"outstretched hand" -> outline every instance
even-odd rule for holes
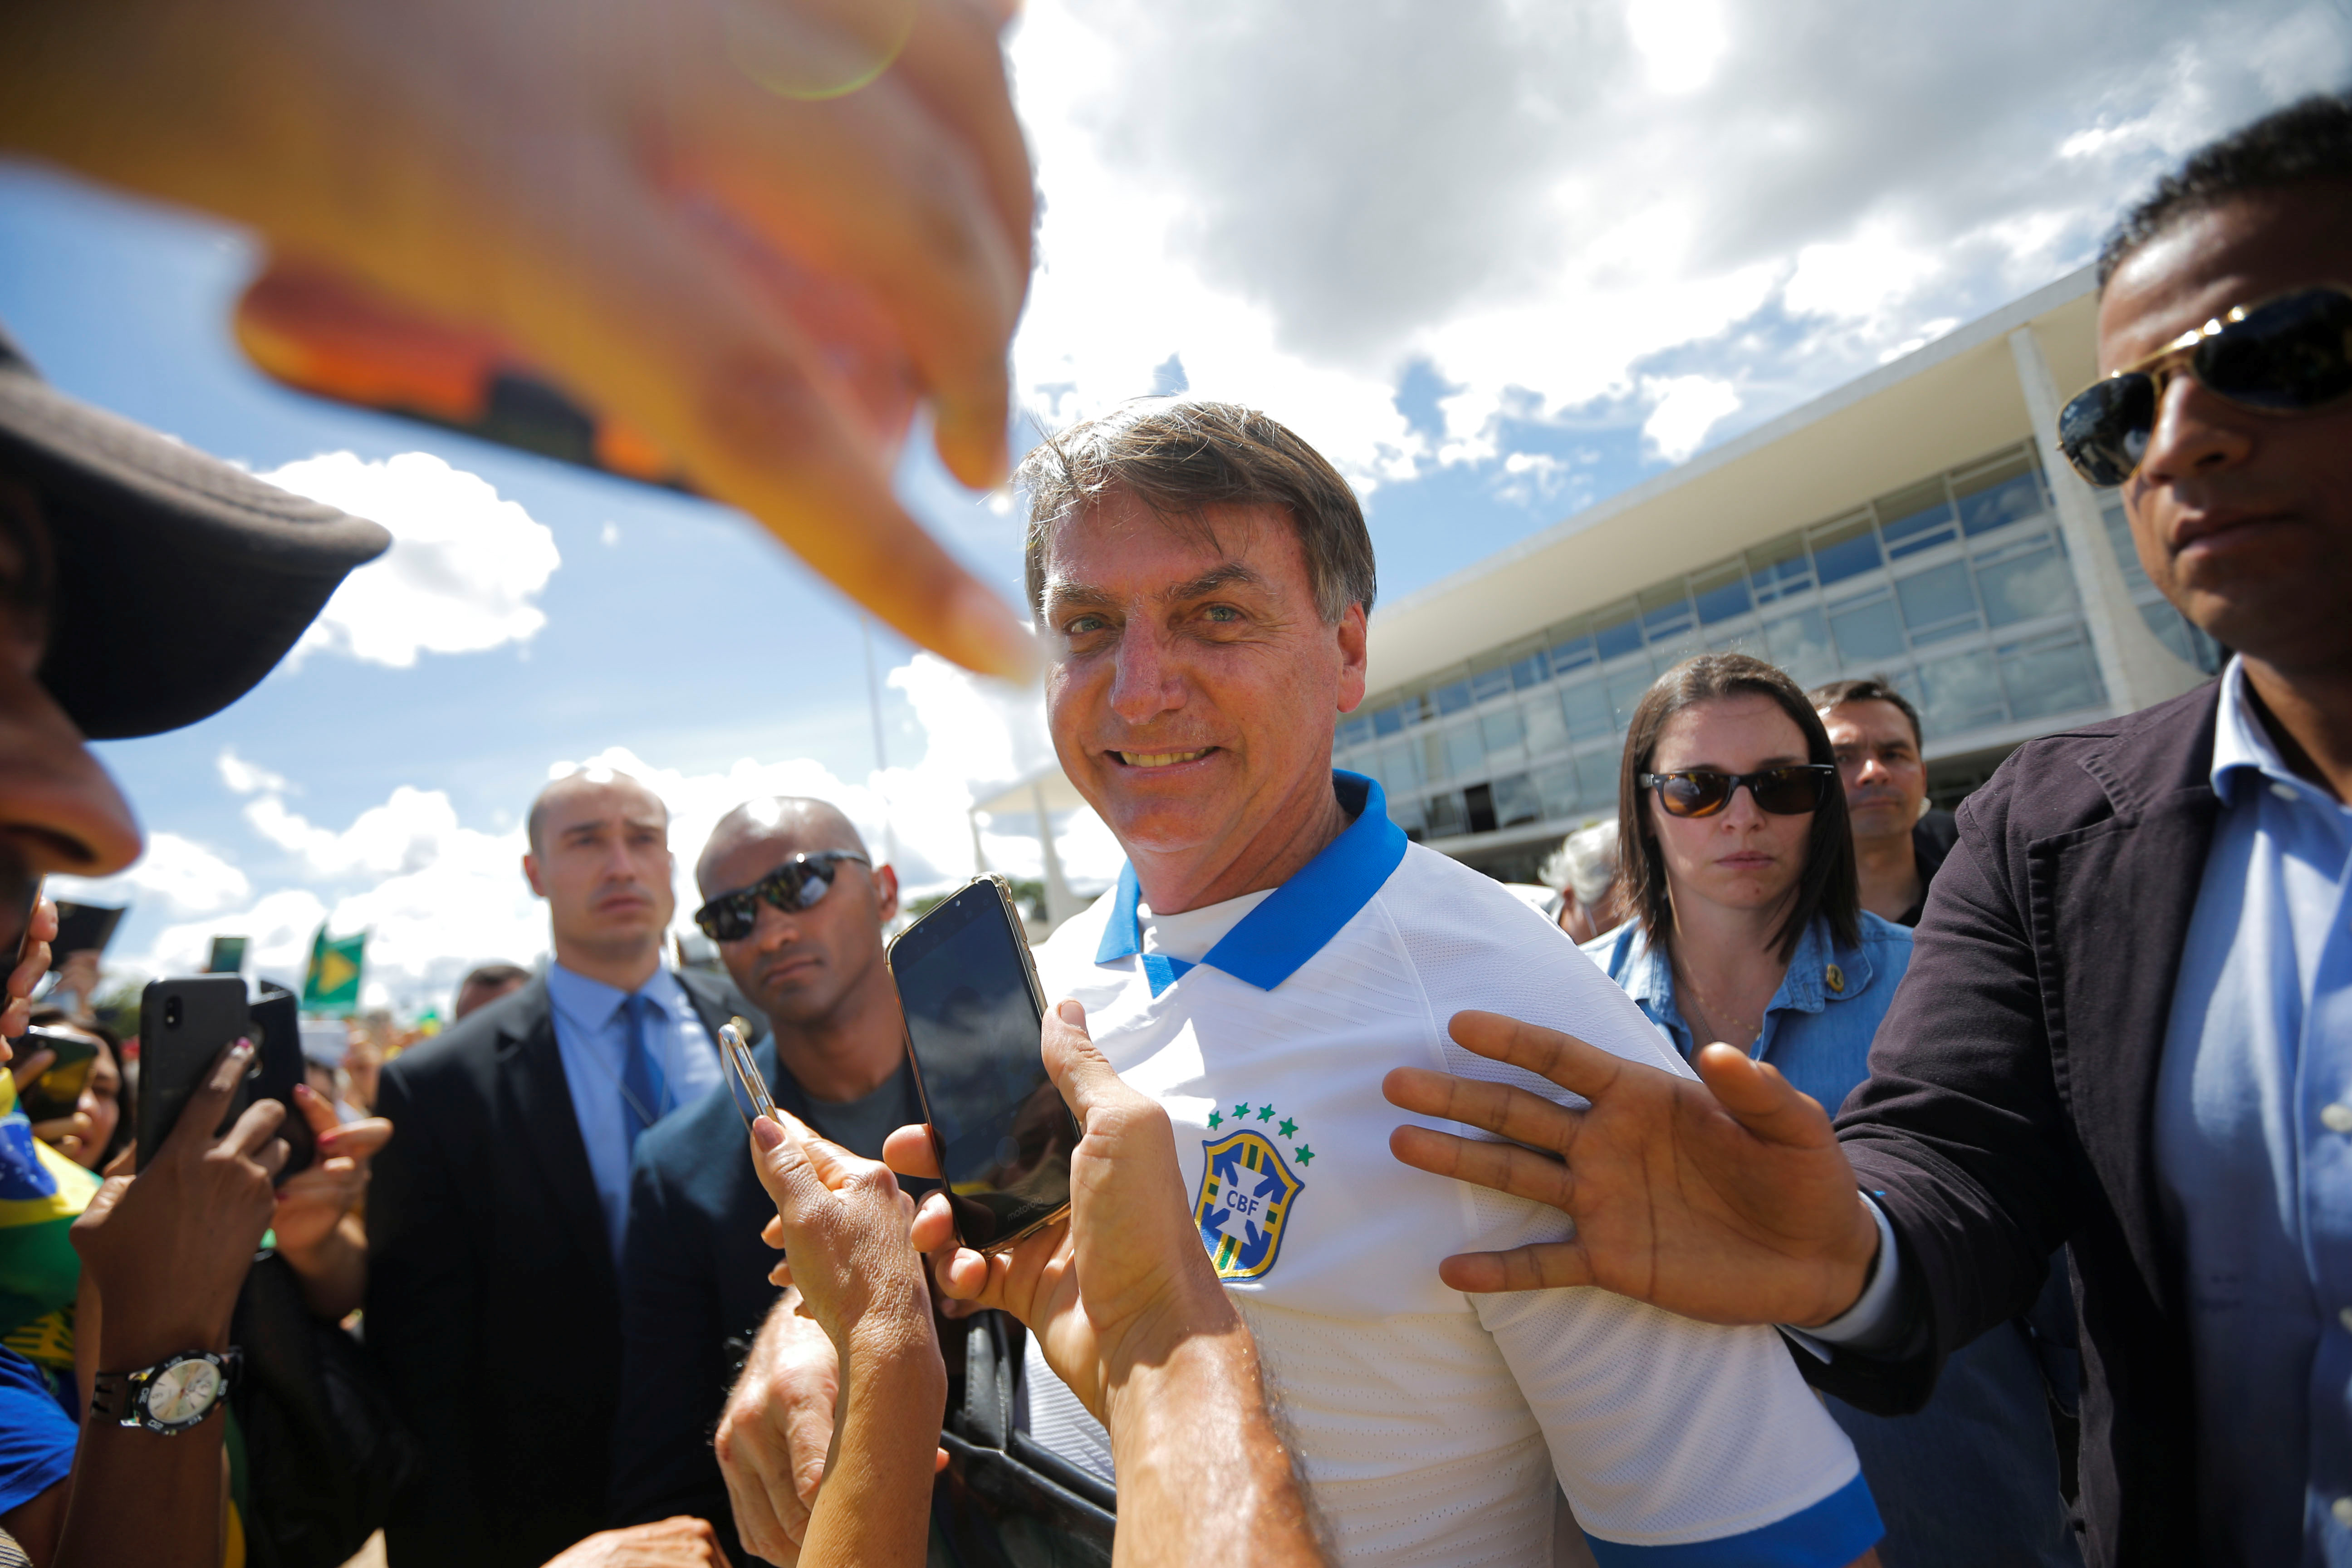
[[[1010,99],[998,34],[1010,8],[974,0],[680,0],[656,6],[606,0],[425,0],[319,5],[305,0],[145,0],[128,14],[42,0],[0,9],[0,145],[247,225],[303,285],[352,291],[337,335],[294,338],[285,311],[249,309],[238,324],[247,349],[272,369],[365,395],[388,365],[412,364],[439,335],[487,338],[500,364],[526,366],[677,465],[695,488],[749,513],[817,572],[908,637],[979,671],[1022,674],[1034,659],[1033,642],[1011,609],[931,538],[893,495],[892,470],[914,397],[927,398],[939,458],[966,485],[997,485],[1008,467],[1008,349],[1029,276],[1034,200],[1031,168]],[[357,334],[373,352],[335,374],[345,339]],[[420,391],[467,408],[487,388]]]
[[[1046,1017],[1042,1033],[1044,1065],[1083,1129],[1071,1160],[1072,1216],[1002,1253],[983,1254],[957,1247],[950,1209],[941,1194],[928,1196],[914,1218],[913,1244],[934,1256],[934,1279],[946,1296],[1010,1311],[1034,1333],[1047,1363],[1099,1419],[1131,1366],[1161,1356],[1188,1335],[1237,1331],[1240,1321],[1206,1258],[1183,1191],[1171,1125],[1160,1104],[1124,1084],[1093,1044],[1079,1004],[1065,1000]],[[890,1135],[885,1158],[903,1174],[938,1176],[936,1159],[926,1130],[910,1126]]]
[[[1445,1258],[1439,1272],[1449,1287],[1473,1292],[1595,1285],[1696,1319],[1720,1323],[1822,1324],[1860,1297],[1879,1237],[1823,1108],[1790,1086],[1776,1068],[1720,1043],[1696,1053],[1697,1082],[1614,1056],[1566,1034],[1475,1010],[1454,1016],[1449,1033],[1466,1050],[1539,1075],[1590,1102],[1575,1110],[1518,1088],[1406,1067],[1387,1074],[1382,1091],[1396,1107],[1482,1129],[1508,1142],[1478,1141],[1410,1125],[1391,1132],[1391,1150],[1404,1163],[1551,1205],[1575,1222],[1568,1239]]]

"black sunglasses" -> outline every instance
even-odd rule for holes
[[[694,922],[711,941],[724,942],[739,941],[751,936],[757,924],[759,904],[762,901],[788,913],[803,911],[818,904],[829,890],[842,861],[870,867],[870,861],[862,854],[835,850],[798,855],[749,887],[718,895],[697,910]]]
[[[2059,416],[2059,444],[2070,462],[2089,483],[2102,487],[2120,486],[2137,469],[2153,432],[2164,388],[2184,367],[2208,390],[2242,408],[2281,415],[2317,409],[2352,394],[2352,289],[2327,285],[2298,291],[2251,307],[2242,306],[2180,336],[2149,357],[2095,384],[2067,403]]]
[[[1638,775],[1640,787],[1654,789],[1663,810],[1677,817],[1707,817],[1727,808],[1738,789],[1747,787],[1759,810],[1775,815],[1801,815],[1821,809],[1837,782],[1838,770],[1832,764],[1794,764],[1740,775],[1705,769]]]

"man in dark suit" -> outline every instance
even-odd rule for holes
[[[613,1448],[614,1519],[625,1523],[689,1513],[713,1521],[730,1542],[774,1561],[793,1561],[830,1444],[836,1370],[831,1343],[767,1279],[780,1257],[761,1239],[776,1209],[759,1183],[735,1096],[722,1089],[665,1123],[639,1143],[633,1175],[623,1310],[625,1349],[620,1415]],[[838,810],[823,801],[790,798],[751,802],[721,819],[697,866],[706,903],[697,917],[737,984],[772,1020],[776,1034],[753,1053],[778,1105],[855,1153],[877,1160],[889,1131],[921,1121],[896,990],[883,959],[882,928],[898,910],[895,872],[873,863],[857,831]]]
[[[1923,916],[1927,889],[1957,839],[1957,821],[1949,812],[1927,810],[1927,781],[1923,753],[1923,731],[1916,708],[1888,681],[1875,677],[1835,681],[1808,693],[1829,733],[1845,792],[1863,909],[1896,923],[1916,928]]]
[[[641,1133],[721,1081],[716,1034],[731,1015],[757,1016],[724,981],[661,966],[662,939],[675,907],[666,807],[635,779],[598,771],[553,782],[531,807],[524,873],[550,908],[554,962],[543,974],[385,1068],[379,1104],[398,1119],[400,1154],[377,1161],[368,1217],[371,1254],[366,1335],[426,1459],[386,1532],[391,1561],[406,1568],[533,1568],[608,1524],[607,1468],[620,1380],[618,1256],[625,1225],[628,1159]],[[646,1552],[675,1549],[677,1562],[707,1563],[716,1541],[703,1529],[639,1542]]]
[[[1577,1222],[1572,1242],[1445,1263],[1460,1289],[1601,1284],[1703,1319],[1807,1326],[1817,1384],[1853,1403],[1895,1414],[1922,1404],[1950,1352],[2026,1306],[2056,1245],[2070,1247],[2085,1366],[2080,1473],[2087,1563],[2319,1564],[2352,1560],[2352,98],[2307,99],[2200,152],[2127,218],[2101,258],[2100,383],[2070,404],[2060,428],[2086,479],[2122,486],[2140,563],[2178,609],[2236,655],[2220,681],[2142,712],[2025,744],[1959,812],[1960,839],[1935,882],[1906,977],[1836,1127],[1774,1072],[1720,1045],[1699,1053],[1703,1085],[1622,1068],[1566,1037],[1474,1015],[1454,1025],[1471,1048],[1538,1069],[1592,1101],[1584,1113],[1560,1112],[1504,1086],[1399,1073],[1389,1087],[1395,1102],[1562,1150],[1568,1169],[1516,1148],[1401,1128],[1392,1144],[1407,1162],[1555,1203]]]

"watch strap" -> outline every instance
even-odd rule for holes
[[[100,1372],[93,1376],[90,1412],[100,1420],[123,1426],[142,1427],[169,1435],[202,1423],[225,1404],[236,1388],[242,1365],[241,1348],[232,1345],[223,1352],[198,1351],[181,1352],[149,1366],[123,1372]],[[197,1420],[177,1427],[154,1421],[145,1415],[141,1395],[161,1373],[185,1361],[209,1361],[221,1374],[221,1387],[213,1403]]]

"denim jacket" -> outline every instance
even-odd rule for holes
[[[1772,1063],[1793,1085],[1834,1115],[1848,1092],[1866,1077],[1868,1049],[1910,960],[1912,931],[1864,910],[1858,945],[1836,944],[1826,920],[1816,916],[1804,931],[1781,984],[1769,1003],[1751,1056]],[[1671,962],[1650,948],[1639,921],[1630,921],[1582,948],[1624,989],[1686,1060],[1698,1044],[1676,1005]]]

